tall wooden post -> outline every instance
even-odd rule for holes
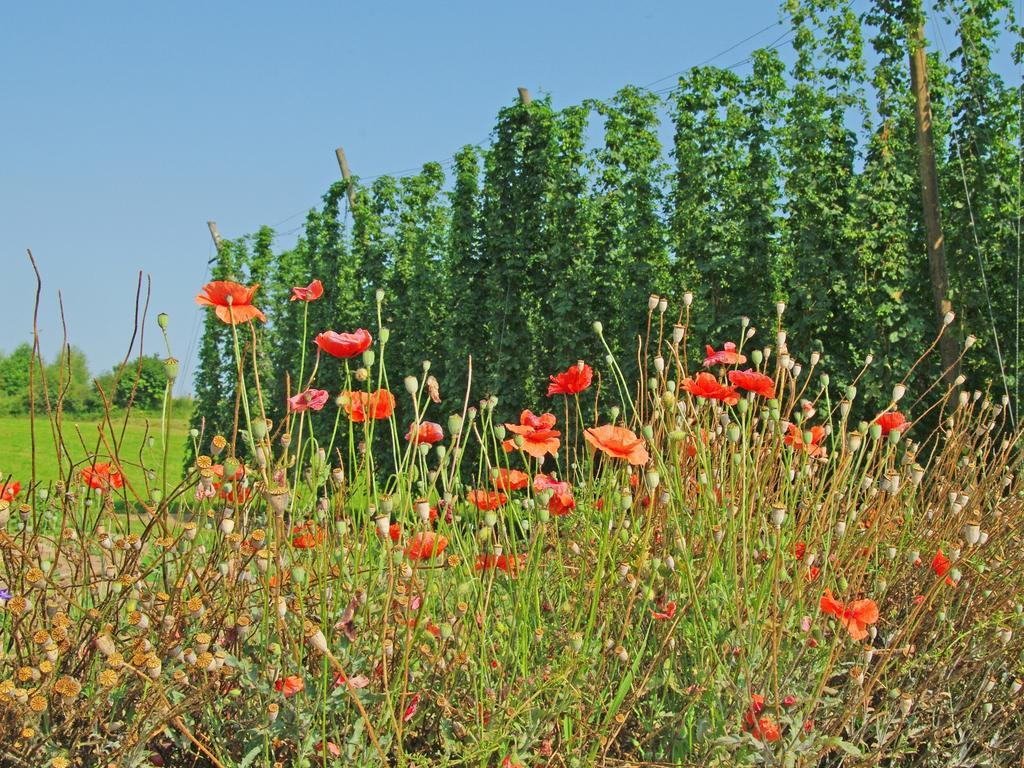
[[[350,207],[354,207],[355,203],[355,190],[354,186],[351,182],[351,176],[350,171],[344,151],[342,147],[338,147],[335,152],[337,161],[344,180],[348,181],[347,192]]]
[[[222,239],[218,231],[215,221],[210,220],[207,222],[209,231],[215,245],[216,252],[219,254],[222,243]],[[216,261],[217,255],[207,261],[210,265]]]
[[[523,87],[518,87],[518,92],[520,100],[522,105],[528,106],[532,103],[532,99],[527,88]]]
[[[927,66],[923,24],[918,24],[910,42],[910,69],[911,87],[915,97],[915,117],[919,162],[919,173],[931,288],[936,320],[941,329],[944,325],[944,318],[952,309],[949,293],[949,283],[942,228],[930,100],[927,78]],[[947,370],[946,379],[950,382],[959,375],[958,365],[959,347],[954,329],[950,326],[945,328],[939,343],[939,348],[943,369]]]

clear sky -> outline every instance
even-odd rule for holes
[[[226,238],[241,235],[268,223],[283,232],[294,228],[338,174],[333,149],[343,144],[354,173],[364,177],[414,168],[426,161],[447,159],[460,145],[485,140],[499,108],[511,102],[519,85],[552,94],[556,106],[609,95],[626,83],[647,84],[740,44],[713,63],[729,66],[782,35],[776,0],[520,2],[300,2],[224,1],[59,3],[37,0],[5,4],[0,25],[0,245],[0,351],[30,339],[33,279],[24,248],[32,247],[45,281],[40,324],[45,357],[52,358],[61,340],[56,291],[62,290],[72,343],[85,350],[94,373],[109,368],[123,356],[131,333],[134,291],[139,269],[153,278],[151,313],[169,312],[175,354],[186,363],[200,316],[194,301],[213,250],[205,222],[213,218]],[[162,353],[154,322],[145,349]],[[190,369],[181,378],[190,387]]]

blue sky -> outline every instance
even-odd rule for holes
[[[205,221],[215,219],[224,237],[238,236],[267,223],[291,231],[339,173],[332,150],[343,144],[354,173],[364,177],[410,169],[486,138],[498,109],[513,99],[517,85],[552,94],[556,106],[609,95],[626,83],[646,84],[713,56],[761,29],[762,33],[714,62],[729,65],[782,34],[775,0],[720,0],[716,2],[536,2],[353,3],[319,1],[304,2],[59,3],[40,1],[5,5],[0,26],[0,97],[6,108],[0,127],[0,260],[5,289],[0,300],[0,351],[30,339],[33,279],[24,248],[31,247],[42,270],[44,298],[40,321],[44,354],[50,359],[61,342],[56,292],[62,290],[72,343],[84,349],[96,373],[121,359],[130,337],[135,285],[139,269],[153,278],[151,312],[168,311],[175,354],[187,361],[200,314],[192,299],[201,286],[212,248]],[[162,353],[155,322],[150,326],[146,350]]]

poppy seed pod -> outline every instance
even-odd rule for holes
[[[179,372],[179,365],[178,360],[172,357],[169,357],[163,360],[163,365],[166,378],[169,382],[173,382],[177,379]]]
[[[786,307],[785,302],[780,301],[776,303],[776,314],[780,317],[784,314]]]
[[[956,316],[954,312],[950,311],[946,312],[943,318],[943,325],[947,326],[953,323]]]
[[[786,517],[786,508],[781,505],[774,505],[771,510],[770,515],[771,524],[776,528],[780,528]]]
[[[892,399],[894,403],[898,403],[904,396],[906,392],[906,387],[901,383],[897,383],[893,388],[892,395]]]
[[[416,377],[411,375],[404,378],[404,385],[407,392],[411,395],[415,395],[417,392],[419,387],[419,383]]]
[[[692,304],[694,296],[692,292],[686,291],[683,295],[683,302],[685,307],[689,308]]]
[[[909,694],[903,693],[900,698],[900,709],[903,716],[905,717],[909,716],[913,706],[913,697]]]
[[[603,333],[603,324],[598,320],[594,321],[592,326],[595,333],[600,337]]]
[[[674,345],[679,345],[682,341],[685,335],[685,328],[680,324],[675,324],[673,327],[672,336]]]
[[[976,521],[971,521],[963,526],[963,537],[966,543],[970,546],[974,546],[979,542],[981,533],[980,523]]]
[[[660,297],[658,304],[658,310],[660,314],[664,314],[667,310],[668,306],[668,300],[664,297]]]
[[[648,301],[648,309],[653,312],[658,306],[660,298],[655,294],[650,294]]]

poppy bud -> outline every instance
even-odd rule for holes
[[[603,333],[603,324],[599,321],[593,321],[593,329],[595,333],[600,337]]]
[[[378,287],[375,291],[375,300],[378,305],[382,303],[385,295],[384,289]]]
[[[199,437],[199,430],[195,428],[193,428],[189,430],[189,434],[192,439],[195,439]]]

